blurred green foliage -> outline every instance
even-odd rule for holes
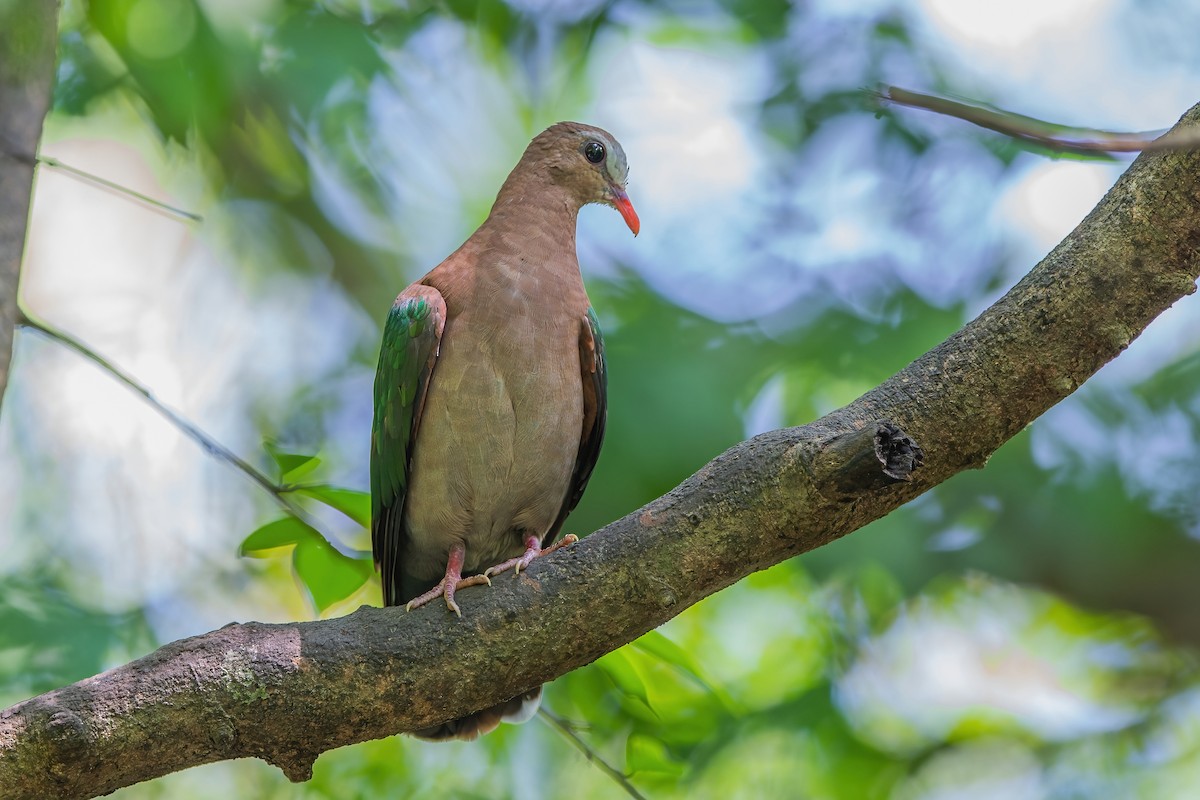
[[[64,683],[79,680],[136,657],[154,646],[154,637],[143,615],[139,612],[107,613],[91,609],[63,586],[60,577],[44,568],[31,573],[0,578],[0,704],[7,705],[20,699],[61,687]]]
[[[649,797],[902,797],[1181,797],[1200,784],[1200,707],[1193,650],[1200,637],[1196,491],[1200,488],[1200,354],[1189,351],[1143,379],[1086,387],[1046,424],[1015,437],[983,471],[962,475],[863,531],[729,587],[647,636],[548,686],[545,704]],[[131,105],[168,151],[198,167],[208,202],[244,211],[214,240],[250,278],[276,270],[328,281],[378,321],[398,289],[432,265],[347,225],[333,206],[352,196],[359,218],[409,211],[388,180],[377,137],[417,137],[418,130],[380,130],[370,95],[388,83],[410,41],[438,26],[462,28],[472,53],[514,86],[515,116],[531,133],[594,92],[588,66],[605,35],[703,47],[718,41],[751,49],[763,59],[765,89],[747,116],[780,151],[777,178],[784,184],[822,131],[848,120],[873,120],[879,167],[928,193],[908,208],[917,236],[941,235],[920,210],[943,199],[921,177],[938,169],[938,143],[955,136],[1001,175],[1025,152],[1005,141],[868,106],[859,87],[904,78],[940,90],[952,84],[938,59],[923,51],[907,12],[891,9],[844,16],[775,0],[722,0],[713,4],[596,2],[577,5],[486,2],[262,2],[243,15],[201,0],[77,0],[64,4],[55,113],[83,118],[118,100]],[[939,299],[900,278],[886,255],[854,272],[872,291],[839,295],[833,279],[772,312],[728,323],[689,309],[629,263],[586,277],[604,326],[611,374],[607,442],[591,486],[567,527],[585,534],[662,494],[748,432],[753,409],[773,392],[775,424],[800,424],[854,398],[951,333],[1012,277],[1001,246],[985,249],[978,277],[953,299]],[[325,753],[309,783],[291,787],[276,770],[255,761],[213,765],[117,793],[117,798],[417,796],[614,797],[621,788],[585,762],[551,727],[537,722],[503,729],[474,744],[429,745],[404,738]],[[98,612],[86,591],[67,585],[51,553],[31,572],[0,577],[0,696],[11,702],[94,673],[151,649],[155,638],[144,611]],[[273,519],[264,500],[262,524],[241,541],[249,578],[279,593],[304,592],[315,613],[340,613],[374,592],[370,557],[296,519]],[[299,386],[289,407],[268,409],[259,420],[279,482],[321,520],[332,508],[343,532],[366,525],[370,502],[360,491],[366,468],[308,455],[332,445],[319,437],[338,410],[318,386]],[[1125,457],[1171,422],[1176,445],[1162,465],[1171,479],[1150,483]],[[378,338],[347,340],[347,362],[369,372]],[[810,221],[782,215],[756,233],[766,240]],[[337,173],[342,199],[332,198],[315,165]],[[269,570],[288,552],[295,586]],[[480,186],[466,204],[485,210],[492,188]]]

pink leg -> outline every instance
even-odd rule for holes
[[[490,581],[486,574],[462,578],[461,572],[465,557],[465,547],[460,543],[451,548],[444,577],[435,587],[423,594],[409,601],[406,605],[407,612],[419,607],[440,596],[444,596],[447,607],[460,617],[462,616],[460,608],[454,600],[455,591],[460,588],[486,583],[490,585]]]
[[[567,534],[557,542],[544,549],[540,547],[540,539],[535,536],[528,536],[525,540],[526,551],[521,555],[486,569],[483,574],[486,578],[514,568],[518,575],[522,569],[526,568],[535,559],[578,541],[578,537],[573,534]]]

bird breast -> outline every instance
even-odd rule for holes
[[[435,580],[444,572],[446,555],[454,542],[465,544],[465,572],[479,571],[522,552],[524,538],[529,535],[543,536],[553,524],[563,504],[578,451],[584,413],[578,347],[580,317],[566,312],[536,314],[498,299],[494,304],[472,304],[482,312],[464,311],[447,322],[414,447],[406,520],[410,538],[405,564],[413,576]],[[496,307],[508,306],[508,314],[493,313]]]

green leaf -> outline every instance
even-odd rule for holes
[[[740,713],[736,703],[719,687],[713,684],[704,674],[700,667],[683,648],[658,631],[651,630],[632,643],[633,647],[659,660],[676,668],[695,684],[712,696],[725,711],[731,714]]]
[[[314,457],[310,457],[305,460],[301,461],[295,466],[283,472],[281,476],[281,482],[285,484],[293,484],[299,481],[314,471],[321,463],[321,459]]]
[[[338,551],[323,538],[318,535],[298,543],[293,555],[293,565],[297,576],[305,586],[319,612],[323,612],[333,604],[350,596],[365,584],[373,576],[373,565],[369,560],[351,558]]]
[[[281,450],[274,443],[267,441],[263,445],[275,462],[280,472],[280,479],[282,483],[287,484],[295,483],[311,473],[320,465],[321,459],[314,455],[292,453]]]
[[[657,720],[657,715],[650,702],[647,687],[629,656],[622,650],[617,650],[606,655],[594,663],[603,671],[624,696],[622,706],[628,712],[647,721]]]
[[[359,87],[367,86],[376,75],[386,70],[387,62],[381,56],[369,27],[338,16],[314,3],[296,4],[272,33],[270,45],[281,54],[276,65],[278,86],[303,115],[312,114],[314,108],[325,102],[339,81],[348,81]],[[338,70],[329,70],[323,66],[332,63],[339,64]],[[354,97],[365,96],[364,87]]]
[[[259,77],[253,54],[244,48],[230,46],[209,23],[207,15],[198,0],[176,0],[152,3],[129,0],[93,0],[86,4],[88,20],[127,69],[122,83],[138,95],[162,134],[181,143],[196,134],[219,154],[227,144],[227,135],[238,99],[248,82]],[[163,18],[172,20],[168,27],[160,23]]]
[[[498,0],[448,0],[447,6],[451,13],[477,30],[489,34],[496,43],[508,43],[519,29],[519,18],[507,4]]]
[[[663,742],[656,738],[645,734],[634,732],[628,737],[626,745],[626,771],[630,774],[650,772],[661,773],[677,777],[683,774],[685,766],[674,759]]]
[[[268,551],[287,546],[292,546],[313,538],[321,538],[319,534],[309,526],[297,519],[289,516],[268,523],[255,530],[244,539],[239,548],[239,555],[244,556],[262,557]]]
[[[91,101],[111,90],[119,81],[119,76],[115,75],[111,66],[98,56],[91,42],[78,30],[63,32],[59,39],[56,78],[53,93],[53,107],[56,112],[79,116],[85,114]]]
[[[652,630],[633,642],[634,647],[643,651],[682,670],[686,673],[705,683],[698,667],[689,655],[681,647],[661,633]]]
[[[293,569],[309,594],[318,611],[322,612],[335,603],[350,596],[373,576],[374,570],[370,557],[356,558],[345,555],[334,547],[315,529],[295,517],[286,517],[266,524],[251,533],[243,542],[239,551],[243,555],[261,557],[278,548],[293,546]]]
[[[364,527],[370,527],[371,499],[369,493],[323,484],[309,486],[297,487],[295,492],[319,501],[337,510]]]
[[[626,694],[634,696],[649,704],[648,695],[645,685],[628,656],[618,649],[601,658],[596,663],[610,678],[619,689]]]

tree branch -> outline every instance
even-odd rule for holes
[[[884,85],[870,93],[881,106],[891,103],[958,118],[984,128],[1052,150],[1085,154],[1106,153],[1131,153],[1159,150],[1195,149],[1200,146],[1200,131],[1176,129],[1166,136],[1162,130],[1130,133],[1109,131],[1063,125],[974,103],[958,101],[945,97]]]
[[[280,767],[293,781],[309,778],[313,761],[323,750],[431,725],[503,700],[587,663],[656,627],[704,597],[756,571],[827,543],[878,518],[961,470],[982,467],[997,448],[1113,358],[1165,308],[1195,290],[1200,261],[1200,153],[1177,151],[1142,154],[1088,217],[1009,293],[964,328],[859,400],[806,426],[761,434],[726,451],[670,493],[512,578],[462,592],[462,620],[433,605],[415,612],[365,607],[342,619],[277,625],[245,623],[170,644],[141,659],[0,712],[0,783],[9,798],[89,797],[194,765],[235,757],[257,756]],[[1182,122],[1190,130],[1200,128],[1199,105]]]
[[[14,329],[18,318],[17,293],[35,166],[32,157],[40,139],[43,121],[50,103],[55,61],[57,3],[53,0],[37,0],[0,6],[0,402],[5,391],[12,352]]]

